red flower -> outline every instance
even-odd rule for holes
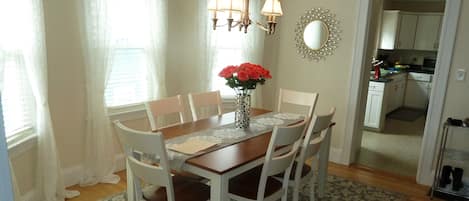
[[[256,64],[248,63],[243,63],[238,66],[233,66],[231,65],[224,68],[218,75],[226,79],[227,80],[226,85],[232,88],[235,88],[243,90],[248,90],[255,89],[258,83],[264,84],[265,80],[272,78],[269,71],[261,66]]]
[[[233,76],[233,73],[235,73],[238,67],[236,66],[228,66],[222,70],[219,74],[220,77],[229,78]]]
[[[247,72],[243,70],[239,71],[237,73],[237,78],[241,81],[245,81],[249,80],[249,76]]]

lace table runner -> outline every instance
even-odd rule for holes
[[[286,113],[271,112],[251,118],[251,123],[249,129],[236,129],[233,123],[210,129],[199,131],[185,135],[170,139],[166,141],[167,147],[177,146],[178,145],[183,144],[190,140],[203,141],[210,143],[216,143],[217,145],[198,152],[194,154],[184,154],[167,148],[168,157],[171,167],[176,170],[179,171],[183,169],[185,161],[191,158],[202,155],[209,152],[214,151],[241,141],[258,136],[267,132],[271,132],[274,126],[285,126],[299,121],[304,119],[304,116]]]

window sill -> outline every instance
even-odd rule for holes
[[[147,116],[145,107],[143,103],[138,103],[136,104],[126,105],[122,106],[112,107],[108,107],[108,115],[111,121],[117,120],[124,121],[146,118]]]
[[[8,143],[8,147],[9,157],[11,158],[15,158],[19,156],[29,150],[33,148],[37,145],[37,135],[34,133],[33,133],[24,138],[13,143]]]

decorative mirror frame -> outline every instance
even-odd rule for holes
[[[297,26],[295,30],[296,34],[295,39],[296,43],[297,51],[303,58],[307,58],[311,61],[312,60],[318,61],[325,58],[325,57],[333,54],[333,52],[337,47],[338,41],[341,41],[340,34],[341,31],[339,25],[339,21],[335,19],[335,14],[330,13],[329,9],[315,8],[306,11],[304,15],[302,15],[297,23]],[[303,36],[304,31],[306,26],[311,22],[316,20],[319,20],[325,23],[329,31],[329,34],[327,40],[320,49],[316,50],[311,49],[305,44]]]

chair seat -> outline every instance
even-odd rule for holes
[[[177,175],[172,177],[173,181],[174,192],[176,201],[205,201],[209,200],[210,196],[210,187],[191,178],[187,178],[182,176]],[[162,187],[158,188],[152,196],[145,200],[152,201],[167,201],[166,188]]]
[[[311,172],[311,167],[305,163],[304,162],[301,174],[301,178],[305,177],[307,175]],[[290,180],[294,180],[295,175],[295,171],[297,167],[297,161],[294,161],[294,163],[292,167],[292,170],[290,174]],[[283,173],[275,175],[275,177],[279,178],[283,178],[284,174]]]
[[[257,199],[257,194],[262,170],[262,166],[259,166],[251,170],[233,178],[229,182],[229,193],[233,194],[253,200]],[[268,176],[266,186],[265,193],[264,197],[268,197],[278,191],[282,188],[282,184],[280,181]]]

